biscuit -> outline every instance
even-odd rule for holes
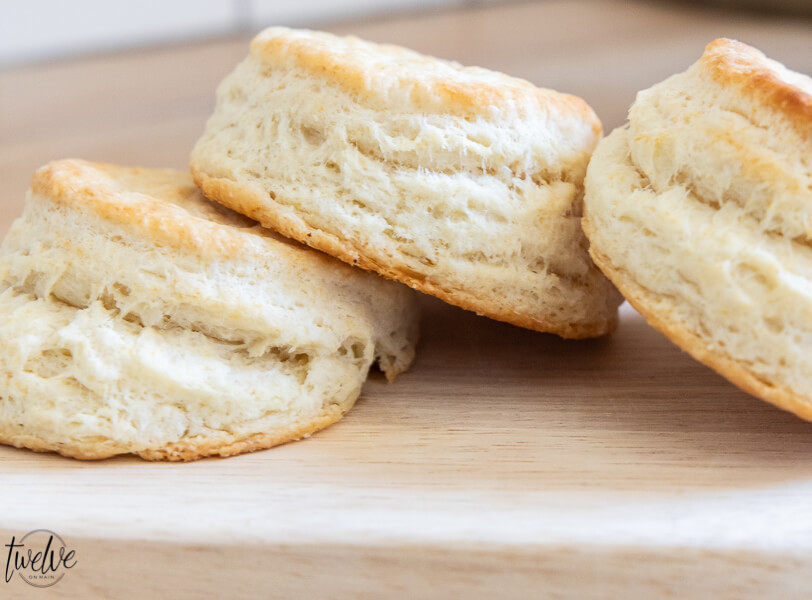
[[[702,58],[686,71],[639,93],[629,112],[629,123],[600,142],[587,172],[584,222],[592,257],[638,311],[674,343],[746,391],[810,421],[812,417],[812,79],[789,70],[745,44],[721,38],[708,45]]]
[[[35,173],[22,217],[13,224],[0,251],[0,437],[2,443],[84,459],[98,459],[129,452],[150,460],[189,460],[211,455],[227,456],[268,447],[304,437],[338,420],[354,404],[373,360],[391,380],[412,361],[417,330],[415,294],[407,288],[362,271],[278,236],[244,217],[204,198],[187,174],[171,170],[141,169],[66,160],[47,165]]]
[[[216,108],[191,155],[191,167],[196,183],[213,199],[285,235],[344,260],[486,316],[520,326],[572,338],[599,336],[615,328],[620,296],[589,259],[580,223],[585,168],[601,132],[600,123],[585,101],[481,68],[468,68],[401,48],[316,32],[270,28],[252,40],[249,56],[219,85]]]

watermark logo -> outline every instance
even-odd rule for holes
[[[5,582],[10,583],[15,574],[29,585],[40,588],[50,587],[62,580],[68,570],[76,566],[77,562],[75,551],[70,549],[65,542],[58,534],[46,529],[36,529],[19,538],[12,536],[10,543],[4,545],[8,549],[5,567]]]

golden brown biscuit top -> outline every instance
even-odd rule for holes
[[[735,86],[745,95],[761,105],[772,109],[786,116],[807,140],[812,140],[812,78],[790,70],[780,63],[768,58],[760,51],[739,41],[723,38],[719,38],[708,44],[700,61],[705,71],[714,81],[724,86]]]
[[[93,213],[105,221],[128,228],[129,232],[151,243],[195,251],[202,256],[213,258],[235,258],[246,254],[266,256],[283,254],[293,260],[310,260],[320,263],[331,260],[275,233],[262,227],[254,221],[219,204],[207,200],[195,186],[189,174],[176,170],[118,166],[75,159],[64,159],[47,164],[36,171],[31,179],[31,192],[56,204]]]
[[[428,113],[500,119],[512,113],[523,117],[540,112],[553,117],[576,117],[592,123],[594,131],[599,134],[602,126],[593,111],[581,98],[534,86],[530,82],[478,67],[465,67],[455,62],[434,58],[394,45],[372,43],[352,36],[342,37],[322,32],[274,27],[263,31],[251,41],[251,55],[270,68],[298,68],[327,83],[355,95],[374,107],[384,110],[396,108]]]

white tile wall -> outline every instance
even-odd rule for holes
[[[130,2],[118,0],[4,0],[0,4],[2,11],[0,18],[0,62],[5,63],[75,54],[94,50],[130,46],[230,31],[234,28],[235,13],[233,0],[142,0]]]
[[[271,0],[246,0],[250,8],[252,24],[259,27],[273,24],[288,25],[306,25],[312,22],[351,18],[370,15],[379,15],[389,12],[418,10],[440,6],[463,5],[467,0],[307,0],[293,0],[289,1]]]
[[[88,52],[200,37],[215,34],[256,30],[271,24],[299,26],[316,25],[321,22],[384,14],[390,12],[414,11],[456,5],[471,5],[505,0],[141,0],[137,1],[113,0],[0,0],[0,65],[72,55]]]

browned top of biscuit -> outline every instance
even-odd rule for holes
[[[711,78],[722,86],[735,86],[740,92],[759,104],[784,114],[807,139],[812,139],[812,79],[805,75],[789,70],[780,63],[768,58],[759,50],[735,40],[720,38],[708,44],[702,57],[700,63]]]
[[[36,171],[31,179],[31,192],[65,208],[91,212],[108,222],[126,227],[131,233],[156,244],[194,251],[202,257],[217,258],[233,258],[248,254],[254,255],[283,254],[291,260],[309,260],[334,263],[331,267],[343,265],[264,228],[254,221],[217,203],[207,200],[195,186],[189,173],[174,170],[118,166],[75,159],[64,159],[47,164]]]
[[[425,113],[489,118],[498,120],[508,113],[525,115],[540,111],[554,117],[576,117],[591,123],[597,135],[601,130],[600,122],[590,107],[581,98],[534,86],[530,82],[478,67],[463,67],[457,63],[423,55],[399,46],[373,43],[350,36],[340,37],[328,33],[273,27],[262,32],[251,42],[251,55],[273,69],[296,68],[358,97],[375,108],[386,109],[395,106]]]

